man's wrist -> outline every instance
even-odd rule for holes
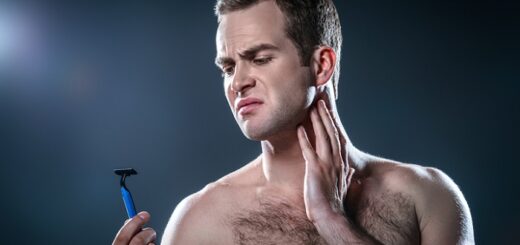
[[[361,232],[347,216],[341,211],[337,212],[331,209],[330,210],[317,213],[313,222],[318,232],[328,243],[333,244],[379,244],[377,241],[363,232]]]
[[[348,228],[347,226],[349,222],[349,221],[345,215],[339,210],[328,209],[326,210],[322,210],[318,212],[314,215],[313,223],[317,229],[319,231],[325,229],[327,229],[332,225],[336,227]]]

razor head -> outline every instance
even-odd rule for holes
[[[137,171],[132,168],[126,168],[122,169],[114,169],[114,173],[123,177],[134,175],[137,175]]]

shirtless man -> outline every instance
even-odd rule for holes
[[[459,188],[447,175],[437,169],[399,162],[372,156],[357,149],[348,138],[336,110],[336,104],[341,46],[341,30],[335,7],[330,0],[309,0],[305,1],[283,0],[218,0],[216,7],[219,23],[216,40],[217,48],[216,64],[223,70],[225,93],[235,119],[246,137],[261,142],[262,154],[238,170],[227,175],[184,199],[176,208],[164,232],[161,244],[409,244],[474,244],[472,221],[468,206]],[[148,244],[155,242],[155,232],[149,228],[141,229],[151,216],[144,212],[124,224],[113,244]]]

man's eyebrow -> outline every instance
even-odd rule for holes
[[[251,59],[256,56],[257,53],[261,51],[268,50],[278,50],[280,49],[276,46],[271,44],[263,43],[261,44],[255,45],[239,53],[239,57],[247,59]],[[221,66],[225,64],[230,64],[235,63],[233,59],[229,57],[218,57],[215,59],[215,63],[217,66]]]
[[[263,43],[251,47],[239,53],[239,56],[243,58],[251,58],[255,56],[258,52],[266,50],[279,50],[279,48],[271,44]]]
[[[232,58],[226,57],[218,57],[216,58],[215,59],[215,63],[218,67],[222,67],[223,65],[232,64],[234,63],[234,60]]]

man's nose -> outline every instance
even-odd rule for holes
[[[236,93],[243,93],[255,85],[255,79],[251,76],[250,71],[250,69],[246,66],[236,66],[236,68],[231,87],[232,91]]]

